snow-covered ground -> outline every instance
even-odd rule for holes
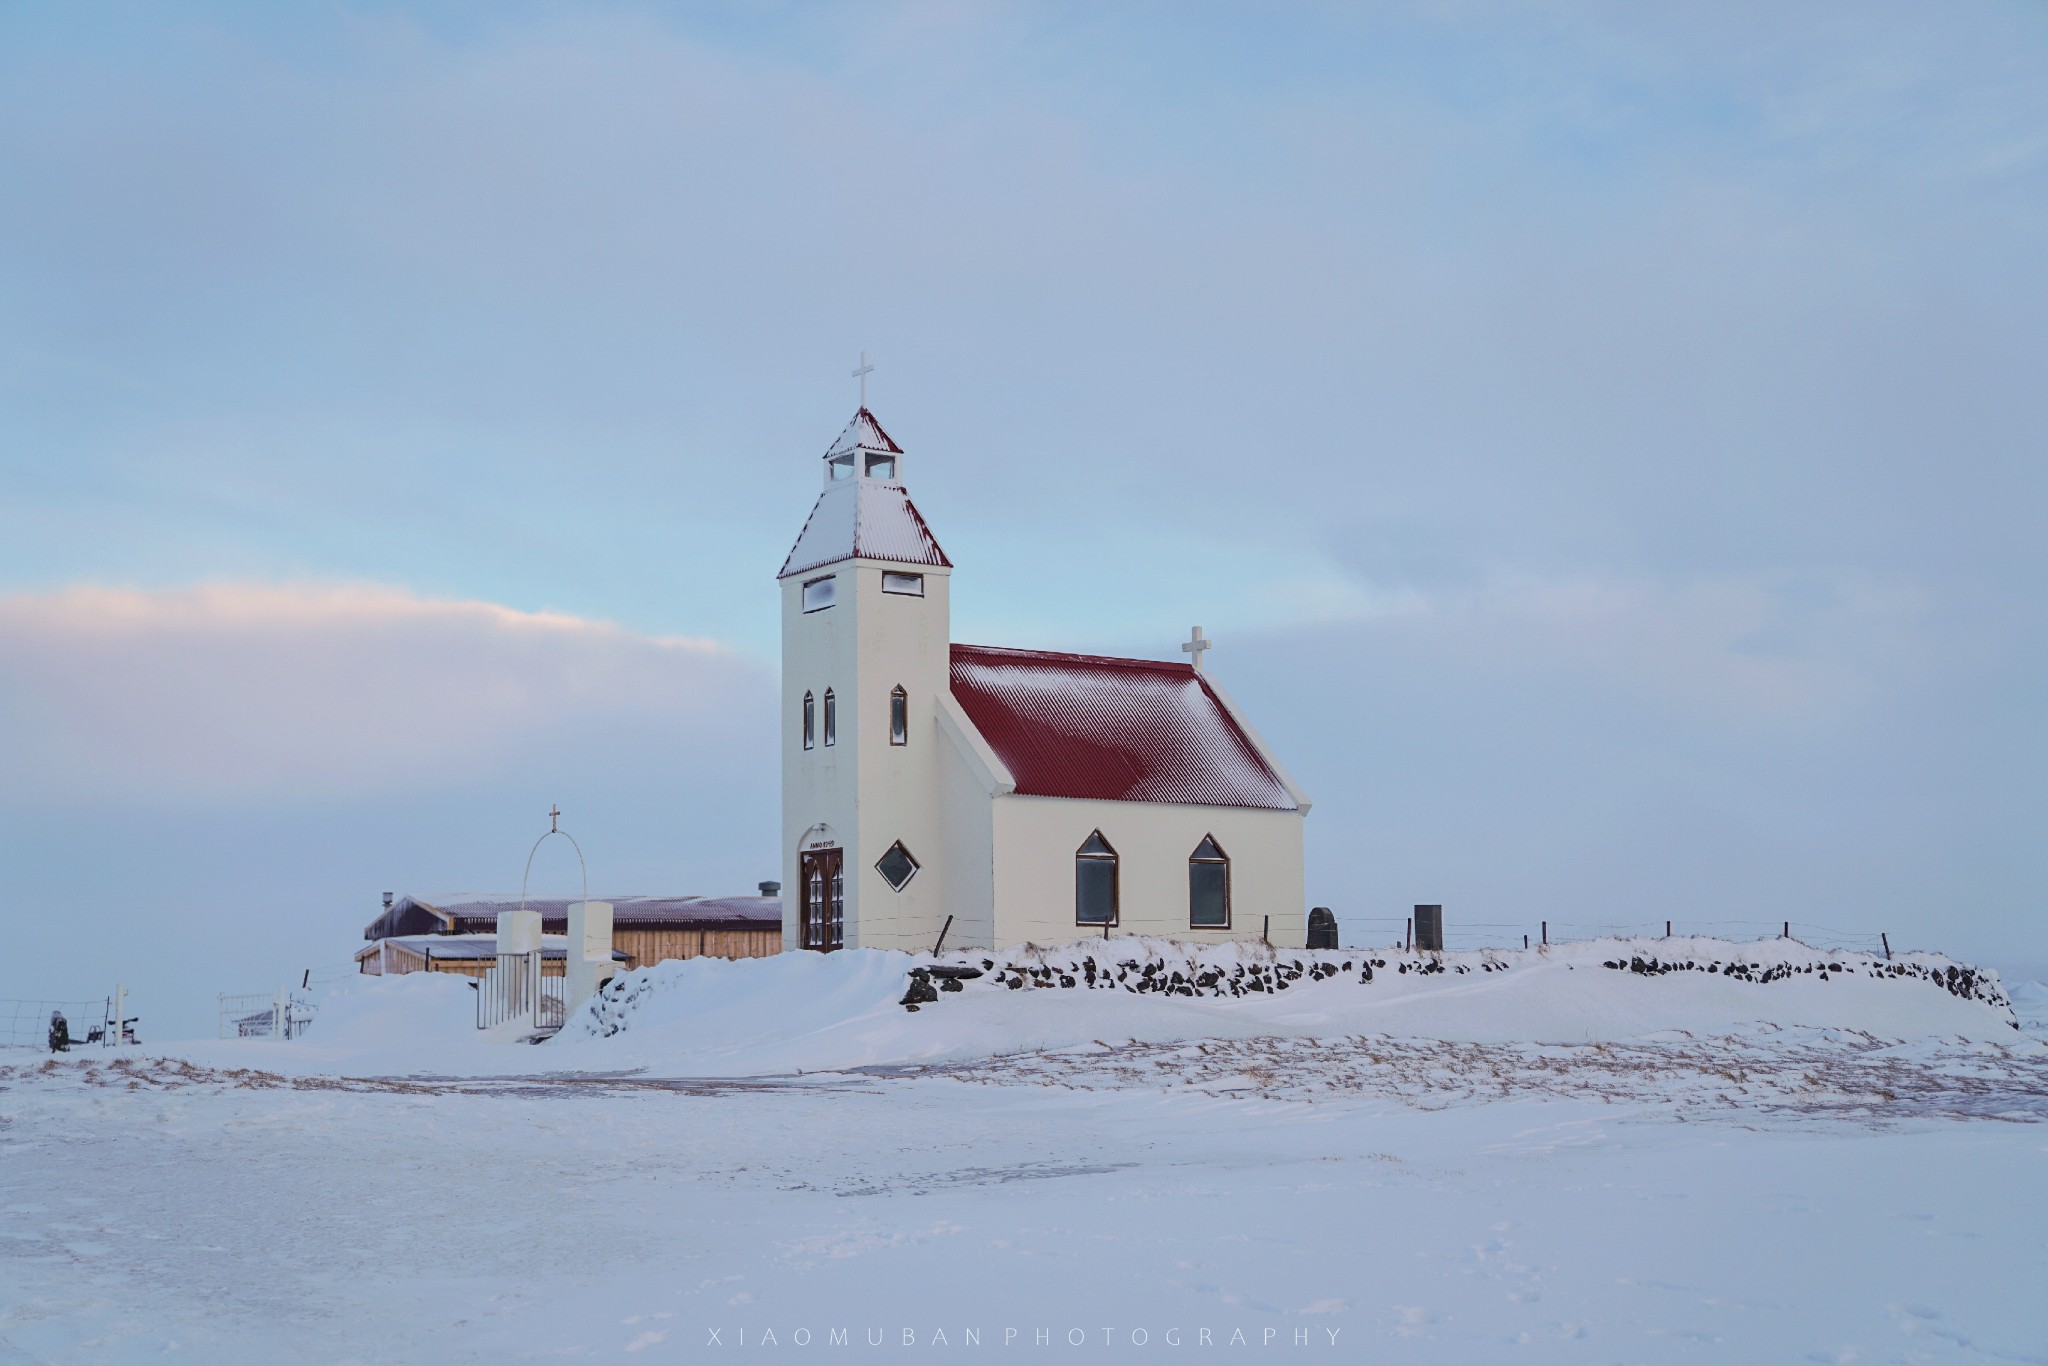
[[[1904,977],[1797,945],[1679,940],[1448,957],[1441,972],[1394,952],[1262,956],[1123,941],[1013,959],[912,1012],[897,1003],[918,960],[879,952],[668,964],[628,978],[556,1040],[536,1048],[477,1043],[469,988],[450,977],[365,979],[332,992],[305,1040],[227,1042],[0,1062],[0,1361],[384,1362],[580,1357],[695,1361],[762,1353],[861,1357],[1001,1353],[1049,1360],[1304,1356],[1329,1361],[2048,1361],[2048,988],[1972,974],[1966,986],[1930,956]],[[1116,965],[1177,963],[1187,989],[1137,992]]]

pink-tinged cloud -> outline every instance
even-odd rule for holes
[[[0,597],[0,737],[21,796],[40,791],[68,799],[163,800],[326,799],[402,782],[414,788],[467,785],[589,735],[634,737],[672,753],[698,735],[727,745],[734,714],[759,712],[773,682],[764,668],[711,641],[642,636],[616,625],[553,613],[527,613],[487,602],[431,599],[386,584],[282,585],[228,583],[162,591],[86,586]]]

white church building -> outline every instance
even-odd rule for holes
[[[951,562],[905,490],[903,452],[864,405],[824,457],[824,487],[782,569],[782,800],[784,950],[865,947],[923,950],[976,947],[1061,943],[1092,934],[1141,934],[1201,941],[1268,938],[1279,947],[1305,943],[1303,828],[1310,802],[1202,663],[1199,629],[1188,647],[1192,664],[954,644],[949,621]]]

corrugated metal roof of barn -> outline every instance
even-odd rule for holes
[[[620,929],[666,926],[689,928],[714,925],[779,924],[782,915],[780,898],[753,896],[711,897],[615,896],[593,895],[592,900],[609,901],[614,907],[614,927]],[[393,910],[412,904],[439,911],[464,924],[493,923],[498,912],[520,910],[521,902],[517,896],[487,893],[466,893],[447,896],[407,896]],[[565,921],[570,898],[528,898],[524,902],[526,909],[540,911],[544,922]],[[392,937],[378,932],[386,918],[381,915],[364,936],[370,939]]]
[[[1016,780],[1016,792],[1026,795],[1293,810],[1300,809],[1288,789],[1195,669],[1188,664],[955,644],[951,656],[952,694]]]

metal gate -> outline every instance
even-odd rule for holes
[[[526,1021],[535,1033],[551,1033],[560,1029],[566,1018],[564,978],[543,975],[543,955],[539,951],[520,954],[499,954],[495,963],[477,983],[477,1027],[484,1031],[510,1022]]]

